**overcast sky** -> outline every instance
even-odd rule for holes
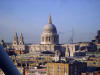
[[[56,26],[58,33],[60,37],[60,43],[68,43],[68,41],[72,35],[72,29],[73,31],[74,42],[85,41],[90,41],[95,38],[94,37],[96,34],[97,30],[99,30],[100,28],[100,0],[0,0],[0,40],[2,39],[7,42],[12,42],[13,40],[14,33],[17,32],[19,37],[20,33],[21,32],[22,32],[24,37],[24,41],[27,43],[39,43],[40,41],[40,36],[44,27],[48,22],[48,17],[50,13],[52,17],[52,23]]]

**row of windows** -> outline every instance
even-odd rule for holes
[[[42,41],[44,42],[45,41],[49,42],[53,39],[52,38],[48,37],[42,37]],[[54,42],[58,41],[58,38],[54,37]]]

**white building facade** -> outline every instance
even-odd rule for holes
[[[76,48],[76,44],[59,44],[59,33],[58,35],[57,30],[54,24],[52,23],[51,16],[49,16],[48,20],[48,24],[46,24],[41,35],[40,41],[41,40],[40,44],[35,44],[27,45],[29,51],[27,52],[32,53],[35,51],[42,51],[47,50],[54,51],[54,53],[57,49],[64,57],[64,55],[67,56],[73,56]],[[12,47],[13,49],[18,50],[22,50],[22,51],[26,50],[26,45],[24,43],[23,36],[21,32],[20,38],[18,43],[18,38],[17,33],[15,33],[13,42]]]

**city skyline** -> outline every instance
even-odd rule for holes
[[[96,34],[97,30],[99,30],[100,26],[100,9],[99,11],[100,5],[100,1],[98,0],[85,0],[83,1],[79,0],[73,1],[75,0],[54,0],[56,1],[50,0],[42,0],[44,1],[36,0],[32,0],[28,1],[26,0],[22,1],[18,0],[12,1],[14,0],[1,0],[0,3],[0,31],[1,37],[0,35],[0,40],[2,40],[2,39],[8,42],[12,42],[13,40],[14,33],[17,32],[18,34],[18,35],[22,32],[24,37],[24,41],[28,43],[40,43],[40,36],[44,27],[48,22],[48,17],[50,13],[52,17],[52,23],[56,26],[58,33],[60,37],[60,43],[68,43],[68,41],[72,35],[72,28],[74,32],[74,42],[85,41],[90,41],[95,38],[94,37]]]

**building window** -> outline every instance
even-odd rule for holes
[[[50,37],[48,37],[49,43],[50,41]]]

